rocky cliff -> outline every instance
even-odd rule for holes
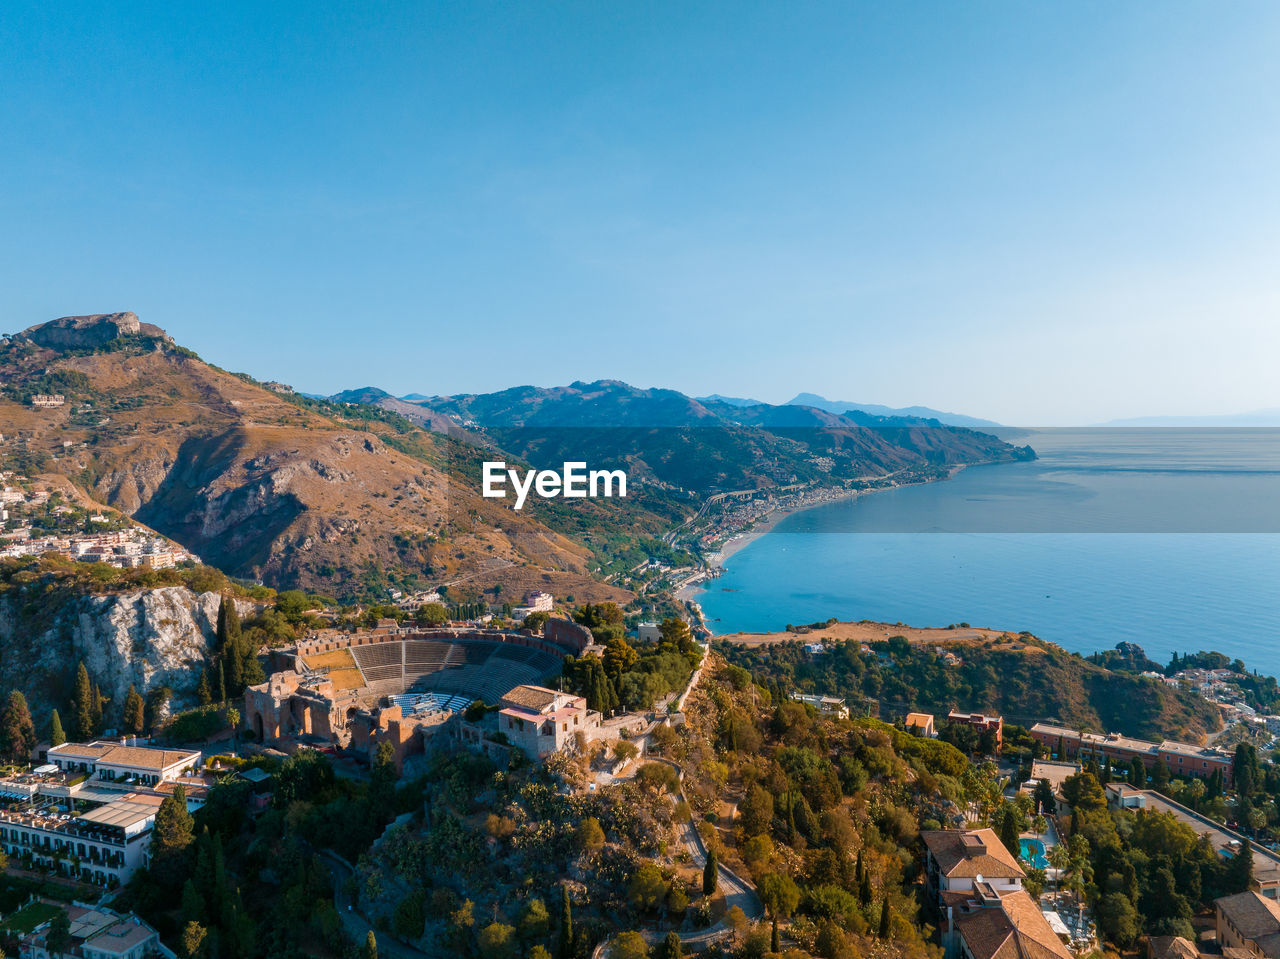
[[[41,724],[52,708],[66,709],[77,665],[82,660],[107,699],[108,725],[112,725],[131,683],[141,692],[163,685],[173,689],[177,706],[191,701],[199,669],[213,643],[220,599],[216,592],[197,594],[182,586],[100,595],[84,594],[50,605],[19,589],[0,594],[0,689],[22,689]]]

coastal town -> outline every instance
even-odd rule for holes
[[[160,711],[125,705],[118,729],[93,716],[94,694],[60,705],[83,738],[39,737],[13,695],[0,717],[0,730],[23,728],[31,750],[0,770],[0,842],[14,887],[28,890],[0,920],[0,936],[30,957],[137,956],[195,957],[223,922],[187,904],[159,911],[136,891],[169,869],[191,876],[192,829],[230,800],[249,829],[298,799],[299,777],[328,769],[363,792],[383,782],[402,790],[473,762],[547,778],[566,802],[593,804],[626,792],[650,814],[667,818],[683,804],[711,813],[724,805],[711,768],[681,761],[719,699],[730,697],[763,725],[733,736],[769,736],[777,723],[878,742],[898,756],[916,756],[920,776],[953,775],[960,791],[920,795],[911,808],[919,829],[899,839],[915,864],[899,880],[918,900],[924,925],[909,933],[896,891],[887,930],[867,929],[870,940],[891,943],[922,935],[954,959],[1004,959],[1010,941],[1022,952],[1079,959],[1139,937],[1087,877],[1108,830],[1136,828],[1155,815],[1210,851],[1202,900],[1148,935],[1152,956],[1280,957],[1280,855],[1261,791],[1272,789],[1272,762],[1244,740],[1233,747],[1084,730],[1046,718],[1024,726],[1007,722],[998,710],[951,709],[940,714],[791,688],[772,708],[759,701],[783,690],[767,671],[744,680],[715,644],[699,644],[680,619],[630,624],[609,605],[568,607],[549,593],[535,590],[520,598],[525,628],[443,617],[438,595],[422,594],[419,609],[357,628],[309,625],[296,642],[246,649],[234,605],[224,599],[211,649],[221,678],[193,706]],[[655,853],[671,896],[683,869],[699,877],[684,911],[653,913],[635,905],[638,885],[623,883],[624,902],[646,941],[678,941],[683,952],[714,947],[732,955],[763,936],[825,954],[819,942],[852,942],[851,933],[832,933],[802,900],[785,913],[774,896],[785,848],[803,853],[811,829],[818,853],[827,846],[814,811],[758,816],[765,792],[748,782],[725,817],[667,826],[688,859]],[[457,936],[504,936],[502,918],[465,933],[452,917],[392,921],[397,900],[377,891],[397,882],[379,845],[430,836],[429,823],[400,818],[363,834],[374,850],[354,868],[326,852],[336,906],[334,940],[445,956]],[[1242,694],[1239,672],[1196,667],[1136,679],[1211,699],[1232,724],[1252,721],[1228,701]],[[824,643],[795,634],[794,654],[818,669],[853,658],[892,672],[904,648],[888,640]],[[957,670],[980,653],[971,641],[955,645],[929,641],[906,647]],[[872,848],[863,846],[852,908],[875,919],[888,911],[873,889],[858,907]],[[630,933],[601,927],[576,943],[622,957]],[[628,792],[675,769],[687,777],[670,792]],[[580,920],[586,924],[598,866],[585,866]],[[716,734],[718,762],[745,762],[741,749]],[[524,829],[493,813],[489,829]],[[567,939],[563,922],[546,936],[552,944]],[[264,668],[260,683],[248,676],[249,659]],[[239,661],[241,679],[230,681],[225,663]],[[646,688],[628,677],[664,677]],[[743,647],[757,658],[774,646]]]
[[[0,473],[0,558],[21,558],[53,555],[88,563],[98,562],[124,569],[139,568],[161,569],[200,562],[198,557],[167,539],[117,514],[82,507],[66,499],[60,492],[38,487],[29,478],[9,471]]]

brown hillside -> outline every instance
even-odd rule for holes
[[[437,466],[391,447],[364,422],[310,413],[274,392],[209,365],[158,336],[115,340],[104,352],[44,347],[24,333],[0,349],[0,429],[5,463],[30,473],[62,474],[82,487],[94,499],[119,509],[181,543],[228,572],[272,584],[340,593],[393,580],[410,584],[454,581],[459,590],[536,582],[584,598],[629,598],[623,591],[601,586],[586,574],[589,552],[529,518],[498,507],[455,482]],[[32,393],[62,393],[67,401],[58,408],[31,407]],[[415,436],[415,448],[430,449],[430,436]]]

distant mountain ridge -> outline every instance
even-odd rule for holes
[[[995,427],[1002,425],[994,421],[960,414],[939,411],[925,406],[915,406],[903,408],[893,408],[877,404],[858,403],[846,401],[833,401],[816,394],[802,392],[788,402],[788,405],[808,406],[839,414],[855,411],[890,418],[905,417],[936,421],[944,425],[974,428]]]
[[[732,406],[741,407],[746,407],[760,405],[767,405],[763,401],[750,398],[724,396],[719,394],[713,394],[706,396],[696,397],[697,400],[704,403],[720,403]]]
[[[916,417],[881,417],[855,411],[845,416],[807,405],[744,404],[738,398],[705,397],[700,400],[670,389],[635,387],[614,379],[549,387],[520,386],[491,393],[432,397],[412,405],[451,417],[457,427],[482,432],[493,445],[543,466],[557,465],[560,458],[629,464],[636,474],[664,484],[701,493],[813,483],[830,485],[854,478],[881,477],[905,471],[935,471],[970,463],[1035,458],[1030,448],[1017,448],[987,434]],[[385,397],[374,400],[386,409]]]
[[[1152,427],[1189,428],[1202,427],[1273,428],[1280,427],[1280,407],[1235,414],[1200,416],[1153,416],[1115,419],[1097,425],[1101,427]]]

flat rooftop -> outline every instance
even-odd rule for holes
[[[85,813],[78,818],[82,821],[121,828],[127,828],[155,816],[162,800],[157,797],[130,794],[125,797]]]

